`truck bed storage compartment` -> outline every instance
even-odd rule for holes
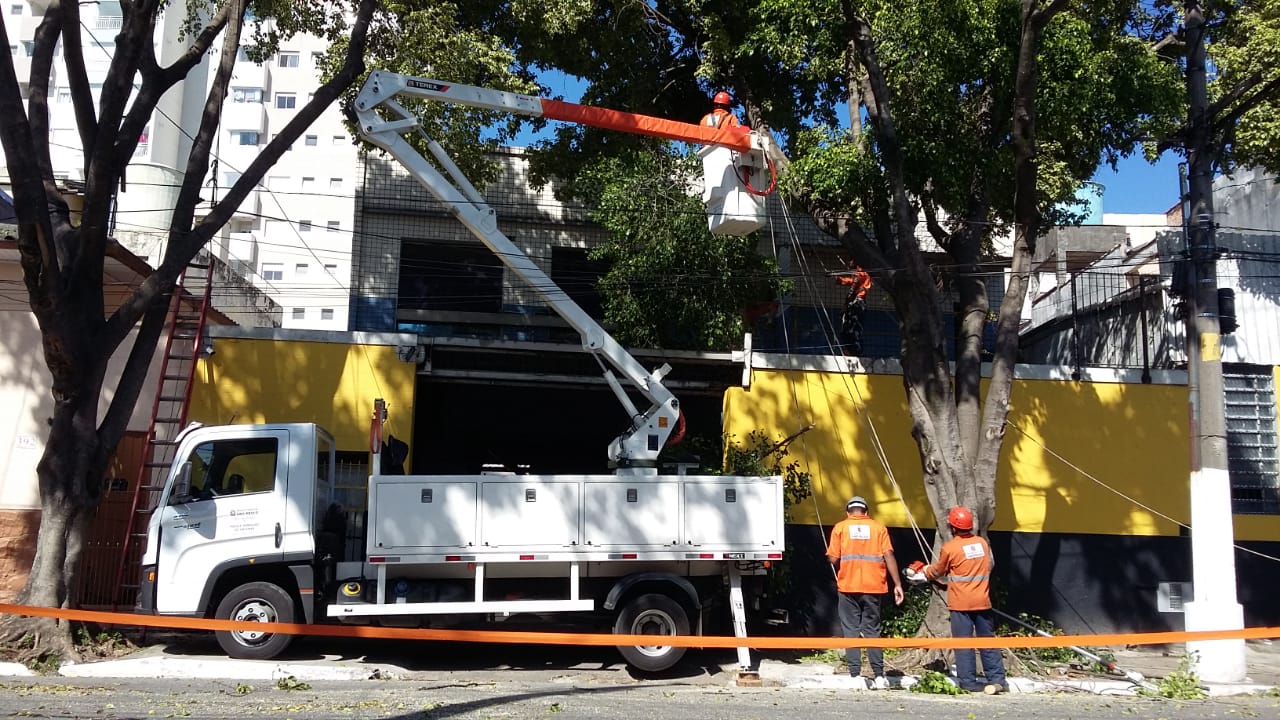
[[[367,552],[372,556],[493,555],[529,552],[540,554],[544,552],[581,554],[591,552],[646,551],[671,553],[694,548],[726,551],[779,549],[783,546],[781,512],[781,479],[722,476],[657,476],[628,478],[611,475],[485,476],[373,476],[370,481],[370,532]]]
[[[380,553],[399,549],[458,548],[473,545],[477,541],[478,497],[478,483],[474,481],[433,481],[405,476],[388,476],[393,479],[380,478],[371,487],[371,517],[374,521],[370,541],[370,553]]]
[[[586,488],[584,513],[587,545],[628,547],[671,546],[678,543],[680,532],[679,512],[680,502],[680,485],[669,480],[641,479],[626,481],[613,480],[588,483]]]

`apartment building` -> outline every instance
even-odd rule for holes
[[[283,327],[331,330],[347,330],[356,147],[336,105],[314,123],[243,203],[210,246],[215,255],[283,309]],[[312,35],[286,40],[276,54],[256,64],[242,48],[238,54],[202,199],[212,203],[223,197],[258,153],[311,98],[319,83],[319,64],[328,42]],[[118,193],[114,235],[124,246],[154,265],[162,254],[170,215],[220,50],[214,47],[207,60],[162,99],[135,152],[126,190]],[[55,175],[73,191],[82,177],[82,151],[71,105],[70,85],[58,48],[50,88],[50,145]],[[96,100],[115,50],[114,39],[124,20],[119,0],[103,0],[81,6],[81,30],[87,75]],[[43,0],[12,0],[3,6],[18,78],[29,77],[34,34],[49,4]],[[155,42],[161,65],[169,63],[183,51],[185,43],[179,28],[186,9],[175,3],[157,23]]]

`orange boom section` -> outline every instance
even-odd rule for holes
[[[721,128],[709,127],[650,116],[542,98],[543,118],[578,123],[589,126],[680,141],[727,147],[742,152],[748,152],[753,149],[747,128],[741,126]]]

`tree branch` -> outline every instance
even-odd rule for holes
[[[196,36],[190,48],[168,66],[161,69],[161,96],[169,88],[186,77],[192,69],[201,62],[217,36],[228,23],[230,9],[234,3],[228,2],[220,6],[219,10],[205,27]],[[237,54],[239,49],[237,40]]]
[[[47,12],[54,12],[55,6],[63,12],[62,37],[64,64],[68,74],[68,82],[76,121],[86,161],[94,152],[94,140],[97,135],[98,126],[95,106],[87,75],[81,39],[81,22],[77,0],[54,0]],[[81,168],[87,177],[87,166]]]
[[[24,274],[33,309],[38,311],[40,296],[61,285],[61,271],[55,246],[52,214],[41,210],[49,205],[45,180],[39,169],[31,126],[21,101],[21,95],[12,56],[8,51],[0,53],[0,140],[5,154],[19,228],[18,240]],[[0,20],[0,38],[7,49],[9,42],[6,24]]]
[[[48,94],[52,69],[53,54],[61,27],[61,16],[56,13],[47,13],[36,29],[33,39],[34,49],[29,78],[27,118],[30,124],[32,137],[45,140],[33,145],[41,178],[53,178],[53,172],[48,143],[50,136]]]
[[[226,7],[227,20],[221,55],[203,110],[200,124],[192,144],[184,174],[174,206],[165,253],[159,266],[109,318],[104,334],[109,342],[119,343],[144,313],[150,313],[159,296],[171,290],[185,267],[204,244],[204,240],[194,241],[191,228],[199,193],[208,172],[211,147],[219,129],[222,106],[236,59],[247,0],[228,0]]]
[[[926,220],[926,227],[935,241],[945,250],[949,245],[951,239],[950,235],[941,225],[938,220],[936,208],[932,201],[926,198],[922,198],[921,206]]]
[[[121,6],[124,14],[121,30],[116,36],[115,49],[101,92],[97,133],[94,139],[95,152],[89,155],[85,178],[86,187],[82,217],[82,241],[87,252],[101,256],[105,250],[111,204],[121,175],[130,158],[118,156],[119,146],[116,140],[130,98],[134,92],[134,79],[140,67],[140,52],[152,52],[151,19],[146,3],[124,2]]]
[[[216,203],[208,214],[194,227],[190,241],[200,243],[192,251],[207,242],[218,229],[228,221],[235,210],[283,154],[321,114],[365,73],[364,57],[369,24],[379,0],[360,0],[355,21],[352,28],[351,39],[343,65],[331,79],[319,87],[312,98],[250,164],[222,200]]]
[[[1262,72],[1255,72],[1235,85],[1231,90],[1209,106],[1206,116],[1213,118],[1235,102],[1245,93],[1253,89],[1263,80],[1264,76]]]
[[[1206,120],[1211,126],[1211,132],[1221,132],[1237,123],[1241,116],[1265,102],[1275,97],[1280,89],[1280,74],[1276,77],[1241,101],[1228,114],[1215,118],[1212,107],[1206,114]]]
[[[1181,48],[1186,46],[1180,32],[1171,32],[1152,45],[1151,50],[1157,54],[1166,47],[1176,47]]]
[[[871,90],[864,98],[870,120],[876,131],[876,138],[891,192],[889,215],[896,227],[890,230],[896,238],[897,250],[907,262],[908,269],[921,281],[931,276],[920,252],[918,242],[915,238],[916,213],[907,193],[905,177],[905,161],[891,109],[891,92],[878,59],[870,26],[866,20],[853,13],[851,7],[846,15],[849,19],[851,35]],[[926,293],[936,300],[936,290],[930,282],[922,282]],[[889,238],[879,237],[882,246]],[[877,235],[885,232],[877,227]]]

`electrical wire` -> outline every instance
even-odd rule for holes
[[[1087,479],[1136,506],[1181,528],[1192,531],[1191,525],[1174,518],[1109,485],[1045,445],[1025,430],[1014,423],[1006,419],[1005,424],[1017,431],[1042,450],[1047,453]],[[1269,560],[1280,562],[1280,558],[1245,547],[1238,544],[1232,544],[1235,549]]]

